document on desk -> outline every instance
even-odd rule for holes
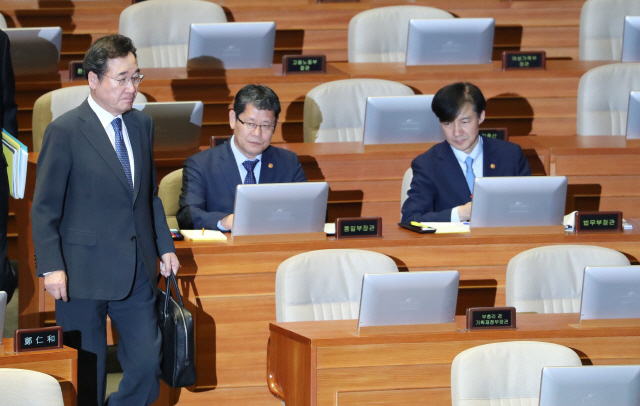
[[[227,236],[223,233],[219,231],[215,230],[179,230],[184,236],[186,241],[216,241],[227,242]]]
[[[470,233],[470,227],[468,222],[420,222],[425,227],[436,228],[436,234],[455,233]]]

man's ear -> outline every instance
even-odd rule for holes
[[[93,72],[89,72],[88,75],[88,83],[91,89],[94,90],[96,89],[99,83],[99,80],[97,74]]]
[[[236,121],[236,115],[234,110],[230,110],[229,113],[229,121],[231,129],[233,130],[235,129]]]
[[[479,118],[479,124],[483,122],[485,119],[485,111],[483,110],[480,115]]]

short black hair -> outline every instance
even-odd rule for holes
[[[468,82],[458,82],[446,86],[437,91],[433,99],[431,107],[436,116],[438,117],[440,122],[452,122],[459,114],[465,104],[471,103],[475,112],[479,115],[486,109],[486,102],[482,93],[478,87]]]
[[[88,78],[89,72],[93,72],[97,75],[99,80],[102,80],[102,76],[108,71],[108,64],[109,60],[125,57],[131,52],[137,59],[136,52],[136,48],[130,38],[118,34],[115,34],[100,38],[94,42],[86,53],[83,63],[84,77]]]
[[[275,92],[267,86],[261,85],[249,84],[242,88],[235,96],[233,109],[237,118],[245,111],[247,104],[253,105],[256,109],[261,110],[273,111],[276,119],[277,120],[281,110],[279,99]]]

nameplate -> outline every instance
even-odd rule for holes
[[[516,311],[515,307],[477,307],[475,308],[468,308],[466,314],[467,325],[466,329],[470,331],[477,330],[511,329],[516,329]]]
[[[338,218],[336,221],[336,238],[338,239],[347,238],[382,237],[382,221],[381,217],[353,217],[351,218]]]
[[[283,75],[294,74],[303,74],[322,73],[326,73],[326,55],[286,55],[282,57]]]
[[[578,211],[575,222],[576,232],[588,233],[607,232],[614,233],[623,231],[622,220],[622,212],[618,211],[604,211],[582,212]]]
[[[479,131],[479,135],[489,138],[497,139],[507,141],[509,137],[507,128],[494,128],[492,129],[480,129]]]
[[[542,70],[546,69],[546,52],[544,51],[527,52],[513,51],[503,51],[502,58],[502,70]]]
[[[227,142],[231,138],[227,136],[214,136],[216,135],[210,137],[210,147],[213,148],[217,146],[222,145]]]
[[[79,80],[84,80],[84,74],[83,61],[70,61],[69,64],[69,79],[70,81]]]
[[[16,330],[14,334],[14,352],[19,353],[19,352],[38,351],[53,349],[63,349],[62,327],[58,326],[53,327]]]

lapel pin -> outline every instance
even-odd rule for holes
[[[268,166],[269,168],[273,168],[273,164],[271,163],[269,163]]]
[[[495,169],[495,164],[491,163],[493,164],[490,164],[490,168],[493,169]]]

